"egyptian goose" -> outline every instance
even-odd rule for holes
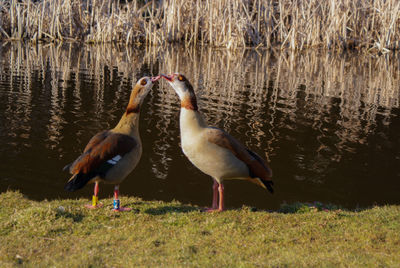
[[[233,137],[224,131],[214,127],[209,127],[206,123],[198,109],[196,98],[193,88],[189,81],[182,74],[177,73],[170,75],[162,75],[174,89],[181,101],[180,120],[181,145],[184,153],[193,164],[203,172],[210,176],[214,179],[213,192],[213,198],[212,207],[206,211],[224,211],[224,190],[223,181],[229,179],[241,179],[250,181],[268,190],[273,193],[272,171],[261,157],[244,146]]]
[[[113,206],[115,211],[128,211],[130,208],[121,207],[118,197],[119,193],[119,185],[138,163],[142,153],[142,145],[139,133],[139,116],[141,104],[152,87],[154,82],[160,79],[160,75],[156,77],[144,77],[139,80],[134,87],[131,93],[129,102],[125,112],[116,127],[110,130],[100,132],[93,136],[85,148],[82,154],[72,163],[64,167],[64,170],[68,170],[72,175],[65,187],[66,190],[73,191],[80,189],[88,183],[95,183],[92,201],[92,205],[88,205],[89,208],[96,208],[102,206],[98,202],[98,196],[99,182],[115,184]]]

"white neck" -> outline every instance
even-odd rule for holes
[[[180,115],[180,127],[181,137],[187,134],[190,135],[194,134],[200,131],[206,127],[207,127],[207,125],[205,121],[199,111],[191,110],[192,109],[181,108]]]

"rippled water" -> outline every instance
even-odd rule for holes
[[[146,75],[179,71],[185,74],[192,83],[198,96],[200,109],[210,124],[223,128],[268,160],[273,169],[276,193],[271,195],[261,188],[244,181],[226,181],[226,206],[239,207],[243,204],[260,208],[275,209],[284,202],[307,202],[318,201],[338,204],[351,208],[382,204],[400,204],[400,54],[393,54],[378,56],[354,54],[336,55],[314,52],[300,54],[269,51],[248,50],[231,52],[225,50],[176,48],[143,50],[121,47],[81,47],[74,45],[25,46],[17,43],[0,46],[0,67],[0,191],[16,188],[33,199],[74,198],[80,196],[91,198],[92,185],[74,193],[64,192],[63,187],[69,176],[61,171],[62,167],[76,158],[93,134],[101,130],[114,127],[122,114],[128,101],[131,88],[138,78]],[[144,150],[140,164],[121,186],[121,194],[139,196],[147,200],[175,200],[204,206],[210,205],[212,180],[192,166],[184,157],[179,146],[179,131],[178,127],[179,107],[178,98],[165,82],[160,82],[149,95],[142,110],[140,129]],[[99,197],[112,196],[112,186],[101,185]]]

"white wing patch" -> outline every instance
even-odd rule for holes
[[[117,162],[121,159],[123,158],[119,155],[117,155],[111,159],[106,162],[113,165],[117,164]]]

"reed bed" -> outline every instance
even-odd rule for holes
[[[37,1],[27,0],[8,0],[0,2],[0,38],[4,40],[29,40],[35,42],[42,41],[67,40],[102,43],[117,42],[129,44],[165,45],[167,43],[179,43],[188,45],[205,45],[235,49],[239,47],[277,47],[284,49],[300,50],[311,47],[342,50],[349,49],[365,49],[383,52],[400,48],[400,2],[396,0],[331,0],[327,1],[309,0],[222,0],[218,1],[208,0],[129,1],[121,3],[117,0],[41,0]]]

